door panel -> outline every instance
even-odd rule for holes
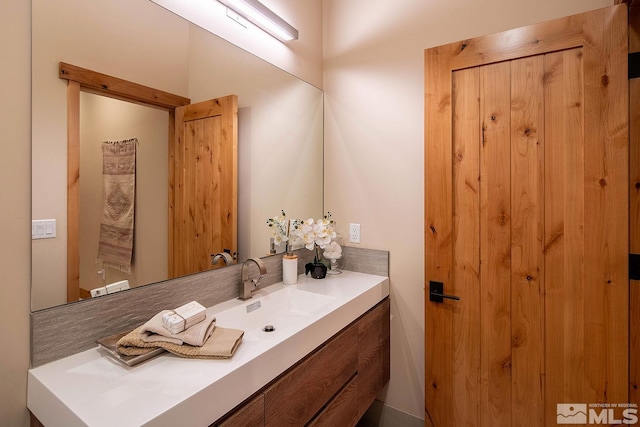
[[[453,409],[461,425],[479,425],[480,409],[480,267],[480,184],[479,180],[480,138],[480,128],[479,97],[480,85],[479,70],[478,67],[459,71],[453,73],[453,150],[454,154],[453,167],[453,190],[456,195],[454,206],[454,258],[454,294],[460,296],[460,301],[451,309],[458,310],[453,319],[453,388],[457,391],[453,396]]]
[[[588,14],[584,47],[585,111],[584,131],[585,145],[585,285],[585,368],[588,372],[586,401],[628,402],[629,318],[629,279],[628,275],[629,225],[628,177],[629,173],[629,121],[627,61],[628,47],[626,12],[624,22],[614,19],[610,21],[594,14]],[[611,84],[618,74],[625,79],[623,85]]]
[[[444,293],[460,295],[460,301],[425,302],[425,406],[428,423],[438,426],[463,425],[476,426],[555,425],[560,403],[628,403],[628,203],[628,128],[624,40],[626,36],[626,8],[613,7],[523,29],[426,50],[425,55],[425,280],[444,282]],[[550,35],[549,28],[573,29]],[[576,22],[583,22],[578,40]],[[486,63],[489,57],[500,58],[500,62]],[[456,70],[457,63],[465,63],[465,69]],[[502,45],[487,42],[509,40]],[[534,37],[537,47],[526,41]]]
[[[176,139],[173,149],[173,176],[172,189],[173,199],[170,205],[170,277],[177,277],[214,268],[211,264],[211,255],[227,250],[234,256],[237,251],[237,97],[233,95],[176,108]]]
[[[511,366],[510,319],[511,315],[510,292],[510,262],[509,258],[511,242],[510,173],[509,163],[510,157],[510,65],[508,61],[480,67],[480,117],[482,126],[480,168],[480,288],[481,326],[480,330],[481,350],[481,425],[508,425],[510,420],[511,392]]]
[[[545,113],[543,80],[544,76],[544,55],[539,55],[511,61],[511,129],[510,136],[511,152],[510,167],[511,177],[511,267],[510,271],[512,320],[511,321],[512,413],[511,426],[540,426],[544,419],[544,348],[544,242],[544,181]]]
[[[585,341],[585,297],[584,256],[585,252],[584,221],[585,214],[584,163],[582,64],[582,49],[577,49],[545,55],[545,122],[546,126],[545,169],[545,305],[546,323],[545,336],[548,344],[545,349],[546,369],[546,418],[553,421],[556,416],[555,402],[587,402],[585,394],[585,365],[584,361]]]

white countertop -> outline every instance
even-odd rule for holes
[[[269,334],[247,331],[234,356],[227,360],[198,360],[181,358],[167,353],[133,367],[128,367],[112,359],[97,347],[29,370],[27,407],[46,427],[101,426],[208,426],[287,369],[307,354],[389,295],[389,281],[387,277],[344,271],[342,275],[330,275],[320,281],[300,275],[297,285],[276,284],[254,293],[253,298],[247,301],[231,300],[212,307],[213,313],[251,304],[283,288],[291,288],[334,297],[306,320],[298,320]],[[235,326],[217,322],[220,327],[231,327]]]

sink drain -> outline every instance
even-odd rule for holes
[[[266,325],[265,327],[264,325],[263,331],[267,332],[271,332],[275,331],[275,327],[272,325]]]

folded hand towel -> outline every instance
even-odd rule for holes
[[[228,328],[215,327],[212,335],[202,346],[178,345],[165,341],[147,342],[143,339],[146,334],[141,331],[143,327],[139,327],[120,339],[117,344],[117,351],[125,355],[138,355],[150,348],[160,347],[178,356],[187,358],[210,359],[224,359],[232,357],[242,339],[244,332],[240,330]]]
[[[211,335],[215,327],[215,316],[208,312],[204,320],[181,332],[173,334],[164,327],[162,319],[165,313],[173,312],[169,310],[164,310],[153,317],[140,328],[143,335],[143,341],[150,343],[159,341],[168,342],[178,345],[186,344],[194,346],[202,346]]]

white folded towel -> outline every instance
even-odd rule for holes
[[[215,316],[207,312],[204,320],[181,332],[174,334],[167,330],[163,325],[162,318],[164,314],[173,312],[170,310],[163,310],[148,321],[141,327],[140,331],[143,341],[149,343],[162,341],[172,343],[177,345],[188,344],[194,346],[202,346],[211,335],[215,327]]]

